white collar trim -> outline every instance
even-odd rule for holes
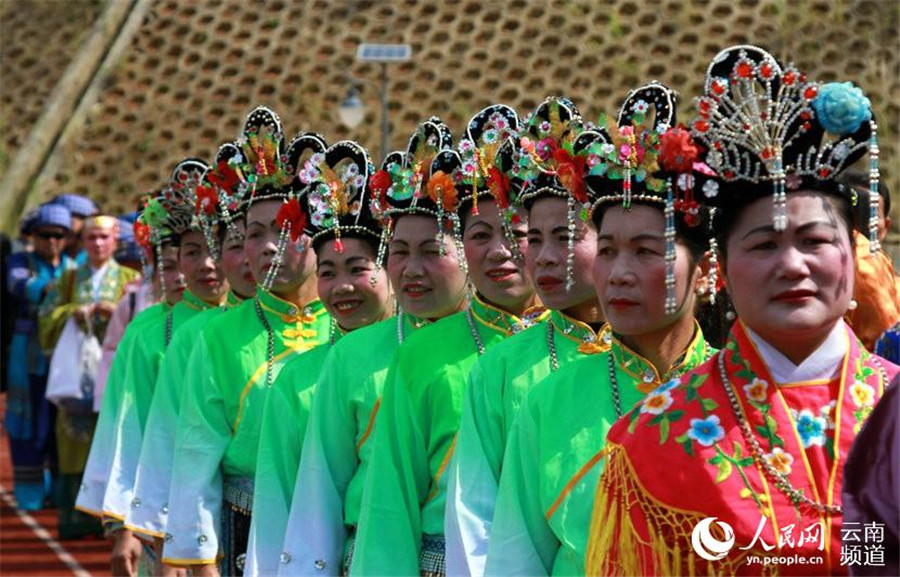
[[[830,379],[836,375],[842,366],[842,362],[849,346],[849,342],[846,329],[843,321],[838,321],[825,340],[819,347],[797,366],[782,353],[751,330],[745,326],[748,335],[756,346],[772,377],[779,384],[786,384],[819,380]]]

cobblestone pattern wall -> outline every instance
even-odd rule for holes
[[[418,122],[433,113],[442,116],[456,135],[471,115],[487,103],[504,102],[526,113],[547,94],[567,94],[592,120],[603,110],[614,112],[628,89],[654,78],[680,91],[683,121],[692,117],[692,98],[700,92],[703,72],[713,54],[733,43],[758,43],[783,60],[792,60],[817,80],[851,79],[869,93],[879,118],[884,164],[890,185],[898,191],[897,137],[900,51],[895,49],[900,23],[900,3],[880,0],[713,0],[709,2],[616,0],[610,1],[469,0],[441,2],[406,0],[265,0],[157,0],[106,85],[100,101],[92,108],[85,131],[66,151],[50,195],[62,189],[93,195],[110,211],[130,206],[135,195],[156,185],[176,161],[189,154],[209,158],[221,142],[235,137],[247,112],[258,103],[278,110],[289,136],[300,130],[320,131],[330,141],[351,136],[375,151],[379,150],[379,67],[355,62],[356,47],[362,42],[407,43],[413,45],[413,61],[389,66],[392,147],[401,147]],[[78,27],[58,25],[64,2],[16,2],[13,18],[4,18],[3,31],[15,33],[1,43],[4,65],[2,118],[7,148],[19,142],[40,103],[36,93],[46,93],[74,47],[44,41],[48,34],[59,35],[61,44],[76,42]],[[348,75],[376,83],[362,92],[368,109],[366,123],[352,132],[339,125],[335,109],[348,92]],[[80,3],[68,20],[86,26],[97,3]]]
[[[96,0],[33,0],[29,1],[7,0],[0,3],[0,132],[0,174],[4,171],[36,122],[53,89],[77,51],[81,42],[103,9],[103,2]]]

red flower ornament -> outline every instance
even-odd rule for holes
[[[306,214],[301,207],[297,199],[293,198],[283,204],[277,213],[276,220],[277,224],[283,229],[290,224],[290,237],[293,242],[297,242],[305,227],[307,222]]]
[[[693,140],[689,131],[682,127],[678,127],[660,134],[660,143],[658,161],[661,167],[666,171],[678,173],[686,173],[691,171],[700,154],[700,148]]]
[[[505,210],[509,205],[509,198],[510,182],[507,176],[495,166],[491,166],[488,171],[488,177],[487,184],[489,189],[494,196],[499,207]]]
[[[214,187],[210,186],[198,186],[196,189],[196,195],[195,214],[202,214],[211,215],[215,213],[219,200],[218,195]]]

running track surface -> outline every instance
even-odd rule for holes
[[[56,509],[26,512],[18,512],[14,506],[15,502],[12,490],[12,472],[6,431],[0,425],[0,577],[65,576],[86,577],[110,575],[109,564],[110,543],[98,538],[70,541],[58,541]],[[0,419],[5,411],[5,393],[0,398]]]

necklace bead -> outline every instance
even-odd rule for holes
[[[549,352],[549,356],[551,373],[555,372],[559,369],[559,365],[557,353],[554,340],[554,327],[552,321],[548,320],[547,323],[547,343]]]
[[[270,325],[263,312],[258,294],[254,300],[255,310],[258,318],[266,331],[267,337],[266,377],[266,388],[271,387],[272,383],[272,369],[274,362],[274,333]]]
[[[755,437],[746,418],[743,414],[725,365],[725,353],[719,355],[718,364],[721,379],[732,410],[737,420],[743,437],[751,450],[754,461],[760,466],[773,483],[791,502],[795,507],[804,504],[820,512],[835,515],[843,514],[841,506],[823,504],[811,499],[794,487],[786,476],[775,469],[768,461],[761,446]]]
[[[478,333],[473,314],[471,308],[466,310],[466,318],[468,322],[471,334],[476,345],[478,352],[479,357],[484,354],[485,348],[483,342],[479,333]]]

